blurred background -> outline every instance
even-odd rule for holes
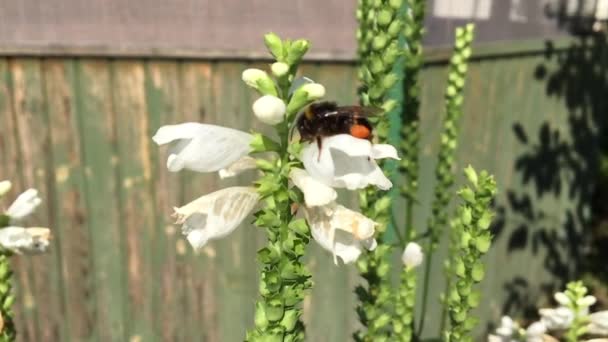
[[[356,1],[334,0],[176,0],[0,1],[0,178],[14,181],[13,195],[31,186],[40,189],[45,201],[28,225],[50,225],[54,238],[50,255],[15,259],[18,337],[19,341],[241,341],[252,320],[257,288],[256,250],[266,243],[263,231],[246,225],[228,237],[210,244],[200,253],[194,253],[170,220],[171,209],[228,184],[241,184],[252,179],[220,181],[216,175],[189,173],[169,174],[164,166],[166,155],[150,139],[160,125],[191,121],[219,124],[246,130],[258,125],[251,116],[251,104],[256,96],[241,82],[241,70],[254,66],[266,69],[269,60],[261,36],[270,30],[286,38],[309,38],[313,46],[300,72],[327,87],[327,98],[356,104]],[[606,136],[608,88],[608,52],[603,22],[608,18],[608,0],[434,0],[427,3],[425,67],[422,73],[422,164],[417,225],[424,228],[431,201],[448,60],[455,26],[474,21],[478,30],[467,81],[458,170],[470,164],[495,174],[499,188],[494,229],[496,241],[487,258],[479,335],[492,327],[504,313],[519,318],[533,318],[537,307],[551,304],[551,295],[568,281],[582,277],[606,306],[608,217],[608,166]],[[308,260],[316,286],[304,303],[309,341],[348,341],[357,326],[353,289],[359,282],[354,266],[334,266],[331,257],[312,243]],[[438,336],[439,304],[434,298],[424,326],[428,336]],[[430,295],[444,290],[440,257],[436,259]]]

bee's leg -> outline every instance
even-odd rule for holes
[[[319,152],[318,155],[318,162],[320,162],[321,153],[322,149],[322,139],[319,135],[318,137],[317,135],[316,140],[318,147]]]

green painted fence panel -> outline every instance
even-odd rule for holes
[[[170,218],[172,209],[225,186],[251,184],[254,174],[221,181],[216,174],[169,173],[165,166],[167,151],[153,144],[151,137],[160,125],[191,121],[219,124],[246,130],[264,127],[251,116],[251,105],[256,95],[241,83],[241,71],[248,67],[266,67],[265,63],[189,60],[54,58],[0,58],[0,178],[14,180],[13,196],[30,185],[40,189],[45,203],[27,223],[33,225],[49,224],[54,232],[53,248],[48,255],[14,258],[20,341],[241,341],[247,328],[251,326],[258,282],[255,252],[266,242],[263,232],[247,223],[224,240],[212,242],[197,254],[191,250]],[[567,256],[575,252],[567,242],[569,236],[578,236],[588,217],[588,197],[576,189],[570,161],[559,156],[560,148],[573,149],[572,158],[582,158],[572,120],[579,118],[582,123],[587,114],[566,103],[562,97],[548,94],[550,76],[563,65],[539,54],[473,59],[467,83],[461,142],[458,147],[457,170],[471,164],[495,174],[500,190],[497,200],[497,242],[487,257],[487,275],[482,287],[484,300],[478,311],[483,323],[480,334],[505,311],[517,316],[537,303],[546,303],[546,295],[574,274],[575,261],[568,262]],[[310,341],[348,341],[358,327],[353,290],[359,282],[354,266],[335,266],[331,256],[312,243],[308,260],[316,285],[304,305]],[[447,70],[442,62],[434,62],[422,72],[421,183],[415,223],[423,231],[430,208]],[[356,68],[350,64],[315,63],[303,65],[302,72],[327,86],[328,98],[344,103],[356,103]],[[435,258],[431,280],[431,297],[424,335],[437,336],[439,316],[438,295],[443,289],[442,258]],[[394,211],[397,222],[404,222],[401,200]],[[353,196],[344,199],[355,206]],[[581,167],[592,168],[581,160]]]

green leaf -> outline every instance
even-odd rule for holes
[[[252,152],[256,153],[263,152],[281,152],[281,147],[279,143],[268,137],[259,133],[254,133],[253,138],[250,144],[251,148],[252,148]]]

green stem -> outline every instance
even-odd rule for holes
[[[12,272],[10,269],[10,265],[9,261],[10,253],[6,252],[0,252],[0,312],[3,323],[2,329],[0,332],[0,341],[3,342],[15,341],[16,337],[16,332],[13,317],[12,307],[14,302],[14,298],[12,294]]]
[[[435,253],[429,253],[426,257],[425,263],[424,280],[424,284],[422,297],[421,312],[420,321],[418,326],[417,333],[420,335],[423,329],[426,315],[429,290],[430,272],[432,263],[433,255]]]

